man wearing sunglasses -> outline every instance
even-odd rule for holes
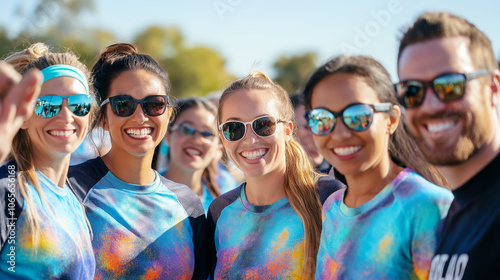
[[[406,116],[409,120],[408,131],[416,140],[421,150],[427,159],[438,167],[448,180],[455,197],[447,217],[441,224],[436,252],[431,264],[430,279],[498,279],[500,272],[500,208],[498,204],[500,200],[500,125],[497,108],[499,97],[500,76],[497,63],[489,39],[479,30],[465,19],[446,13],[425,13],[404,33],[400,44],[398,58],[398,73],[400,81],[396,86],[397,98],[406,109]]]

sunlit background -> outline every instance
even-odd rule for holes
[[[22,1],[4,0],[0,12],[0,57],[5,57],[9,52],[22,49],[35,42],[42,41],[59,50],[71,49],[90,67],[100,49],[114,42],[130,42],[136,44],[142,52],[152,55],[168,70],[172,83],[172,94],[178,97],[189,96],[203,96],[222,89],[232,79],[246,75],[254,68],[267,73],[291,93],[298,90],[314,69],[336,54],[364,54],[372,56],[383,64],[396,82],[396,61],[398,41],[402,29],[414,21],[420,13],[431,10],[446,11],[465,17],[486,33],[492,41],[495,52],[500,56],[500,30],[497,18],[500,11],[500,1],[482,0],[478,1],[394,0],[359,1],[317,0],[310,1],[260,0],[209,0],[165,1],[141,0],[133,1],[121,0],[26,0]]]

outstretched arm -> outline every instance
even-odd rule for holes
[[[40,91],[42,76],[38,70],[31,70],[23,77],[18,73],[14,69],[10,64],[0,61],[0,149],[0,164],[3,163],[10,150],[13,138],[25,120],[29,118],[33,111],[35,101]]]

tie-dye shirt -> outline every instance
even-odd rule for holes
[[[214,241],[210,259],[215,268],[214,279],[301,279],[304,251],[304,228],[302,220],[291,206],[286,196],[272,204],[263,206],[255,206],[248,202],[245,193],[245,182],[240,187],[220,196],[211,204],[208,215],[209,231],[208,236]],[[333,192],[343,187],[341,183],[334,179],[326,176],[320,180],[318,192],[322,203]]]
[[[107,168],[100,157],[70,168],[69,177],[77,191],[77,195],[83,199],[94,236],[92,243],[97,263],[96,279],[201,279],[205,278],[205,245],[204,238],[206,223],[204,211],[198,196],[186,186],[172,182],[156,173],[156,181],[147,185],[136,185],[124,182],[113,175]]]
[[[445,217],[453,197],[450,191],[432,184],[410,169],[405,169],[390,183],[371,200],[356,208],[349,208],[343,202],[345,190],[341,190],[336,192],[328,198],[323,207],[323,227],[317,262],[316,279],[427,279],[428,272],[436,245],[436,233],[439,222]]]
[[[45,203],[36,189],[30,183],[27,188],[31,194],[33,211],[38,217],[40,229],[39,246],[34,246],[32,239],[32,234],[27,217],[28,205],[21,196],[14,171],[16,167],[14,163],[10,162],[0,168],[0,177],[1,211],[0,215],[1,231],[0,279],[93,279],[95,270],[95,261],[90,240],[90,232],[85,219],[82,206],[67,185],[63,188],[56,185],[41,172],[35,171],[45,199]]]

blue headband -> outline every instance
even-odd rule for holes
[[[81,70],[75,67],[69,65],[60,64],[56,65],[53,65],[43,69],[41,71],[44,77],[43,83],[51,79],[59,77],[72,77],[80,81],[84,86],[86,90],[87,94],[89,94],[89,88],[87,80],[85,76]]]

